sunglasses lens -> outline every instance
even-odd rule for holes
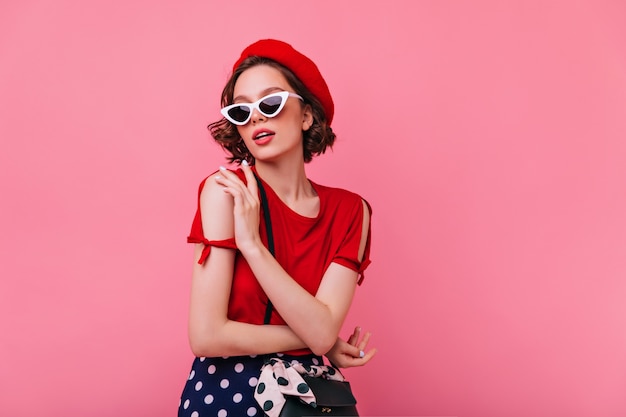
[[[259,108],[264,115],[272,116],[280,109],[283,98],[280,96],[273,96],[265,99],[259,104]]]
[[[250,108],[247,106],[239,106],[231,108],[228,111],[228,115],[234,120],[238,122],[244,122],[249,116],[251,112],[250,113]]]

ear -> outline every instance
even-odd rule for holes
[[[314,120],[311,106],[308,104],[304,106],[303,113],[302,129],[303,131],[307,131],[312,125]]]

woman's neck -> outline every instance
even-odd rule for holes
[[[281,163],[276,163],[260,162],[256,161],[256,170],[260,177],[267,183],[283,202],[290,206],[297,205],[299,201],[316,197],[316,193],[306,175],[303,161],[281,161]]]

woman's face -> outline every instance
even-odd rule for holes
[[[247,147],[257,162],[264,161],[274,161],[280,158],[303,158],[302,142],[303,138],[302,132],[310,128],[313,121],[310,106],[304,105],[300,99],[290,96],[281,111],[275,116],[270,118],[260,113],[257,109],[253,110],[250,120],[244,125],[237,127],[239,133]],[[281,72],[272,66],[264,65],[258,65],[244,71],[238,78],[234,87],[233,103],[252,103],[270,94],[283,91],[295,93]]]

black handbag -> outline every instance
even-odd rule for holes
[[[322,377],[314,377],[307,375],[301,375],[315,396],[316,400],[316,406],[314,407],[301,401],[299,397],[295,396],[285,396],[286,401],[280,413],[280,417],[336,416],[346,416],[359,417],[356,407],[356,400],[352,392],[349,382],[332,380],[326,379]],[[260,194],[263,213],[265,221],[268,245],[268,249],[273,256],[275,256],[275,251],[272,227],[266,193],[260,179],[255,176]],[[270,300],[268,299],[264,320],[264,324],[269,324],[273,307]]]
[[[356,400],[352,393],[350,385],[347,381],[338,381],[330,380],[320,377],[311,377],[304,374],[303,379],[309,386],[316,398],[316,407],[313,407],[301,401],[298,397],[286,396],[286,401],[280,414],[280,417],[328,416],[358,416],[356,405]]]

